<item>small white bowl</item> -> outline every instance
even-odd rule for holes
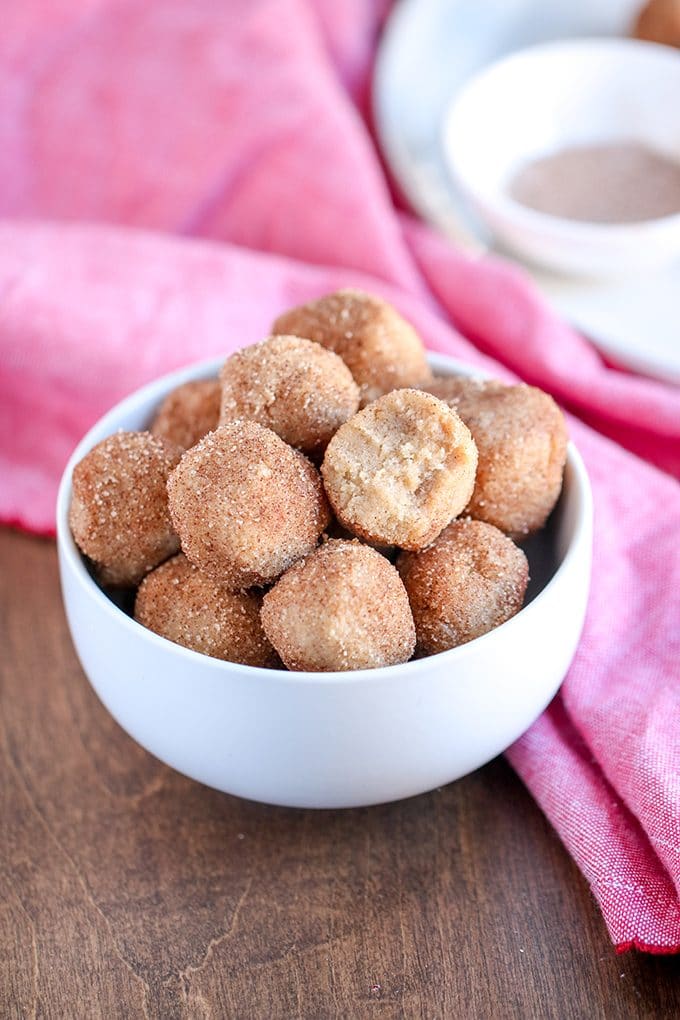
[[[72,468],[96,443],[119,429],[144,429],[161,400],[171,389],[187,380],[214,377],[222,362],[214,360],[169,375],[126,398],[95,425],[75,450],[61,480],[57,509],[57,531],[62,590],[70,629],[82,667],[100,698],[120,725],[146,749],[180,772],[220,790],[259,801],[295,807],[338,808],[386,802],[430,790],[466,774],[499,754],[526,730],[554,696],[571,662],[583,624],[590,573],[592,514],[590,487],[582,459],[570,444],[563,495],[531,561],[535,573],[552,575],[540,592],[518,615],[492,632],[452,651],[397,666],[349,673],[286,672],[227,663],[187,650],[143,628],[114,604],[95,584],[72,538],[68,524]],[[450,359],[432,355],[429,361],[438,372],[478,374]]]
[[[507,187],[517,170],[530,160],[565,147],[624,141],[641,142],[680,161],[680,55],[668,47],[627,39],[589,39],[539,44],[498,61],[471,78],[455,99],[445,120],[443,142],[450,171],[464,195],[501,244],[524,258],[562,272],[586,276],[616,276],[654,269],[680,255],[680,214],[642,222],[611,225],[581,222],[551,216],[523,206],[508,195]]]

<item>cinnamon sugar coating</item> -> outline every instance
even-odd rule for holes
[[[144,578],[137,592],[134,614],[137,621],[157,634],[194,651],[227,661],[261,667],[276,667],[279,663],[278,657],[265,635],[260,622],[260,596],[249,592],[231,592],[192,565],[183,554],[179,554],[155,569]]]
[[[255,421],[270,428],[289,444],[311,455],[322,453],[331,437],[344,422],[355,413],[359,405],[359,390],[349,370],[341,358],[313,341],[294,336],[272,336],[257,344],[240,350],[226,360],[220,376],[222,389],[220,418],[221,424],[238,418]]]
[[[490,631],[510,618],[521,609],[528,581],[528,565],[525,554],[503,533],[491,525],[480,521],[465,519],[452,522],[429,548],[417,553],[402,553],[396,563],[407,591],[416,627],[418,652],[421,656],[435,654],[465,643]]]
[[[473,491],[477,454],[470,432],[457,415],[443,402],[421,391],[404,388],[384,395],[358,413],[338,430],[327,448],[321,470],[328,498],[339,522],[354,534],[374,544],[417,550],[432,542],[445,526],[465,508]]]
[[[346,364],[359,387],[362,407],[383,394],[397,388],[423,386],[432,376],[421,339],[411,325],[388,302],[357,290],[341,290],[284,312],[274,323],[272,333],[291,334],[313,340],[339,355]]]
[[[76,545],[97,565],[99,575],[106,583],[116,586],[136,585],[145,574],[178,550],[180,541],[174,531],[169,513],[166,485],[168,477],[181,456],[181,450],[172,443],[145,432],[128,432],[120,431],[98,443],[74,468],[69,522]]]
[[[170,440],[184,450],[193,446],[205,435],[217,427],[219,418],[220,400],[220,383],[216,380],[195,380],[181,385],[169,393],[163,401],[150,427],[151,434]]]
[[[288,570],[264,597],[261,616],[265,632],[287,667],[292,670],[339,671],[376,668],[405,662],[411,657],[415,644],[415,630],[406,592],[397,571],[380,553],[355,541],[330,540]]]
[[[236,421],[221,426],[185,453],[168,481],[170,511],[185,554],[194,565],[233,590],[267,583],[275,579],[296,560],[313,549],[331,516],[318,472],[303,455],[286,444],[272,431],[254,422]]]
[[[543,527],[561,492],[568,440],[565,417],[551,396],[538,389],[524,384],[508,385],[496,380],[477,380],[459,376],[436,378],[426,389],[448,403],[468,426],[477,446],[479,457],[475,486],[467,511],[471,517],[488,522],[512,537],[520,538]]]

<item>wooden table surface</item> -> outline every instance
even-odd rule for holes
[[[247,802],[204,788],[166,768],[128,738],[99,703],[76,661],[61,606],[54,545],[0,530],[1,777],[0,782],[0,1017],[127,1018],[356,1018],[621,1018],[680,1017],[680,957],[616,956],[586,884],[528,794],[502,759],[438,792],[377,808],[332,812],[285,810]]]

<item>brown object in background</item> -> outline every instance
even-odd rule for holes
[[[680,0],[650,0],[640,11],[634,24],[632,33],[634,37],[639,39],[663,44],[674,47],[680,47]]]

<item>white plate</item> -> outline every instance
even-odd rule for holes
[[[491,239],[471,216],[454,188],[444,160],[441,138],[444,116],[455,93],[472,73],[507,53],[543,41],[565,37],[621,35],[626,34],[640,0],[568,0],[546,3],[536,0],[401,0],[386,26],[377,59],[374,82],[375,121],[382,147],[396,180],[416,212],[474,253],[491,248]],[[631,280],[610,282],[574,280],[524,266],[553,307],[591,339],[613,361],[653,377],[680,383],[680,262],[663,273]]]

